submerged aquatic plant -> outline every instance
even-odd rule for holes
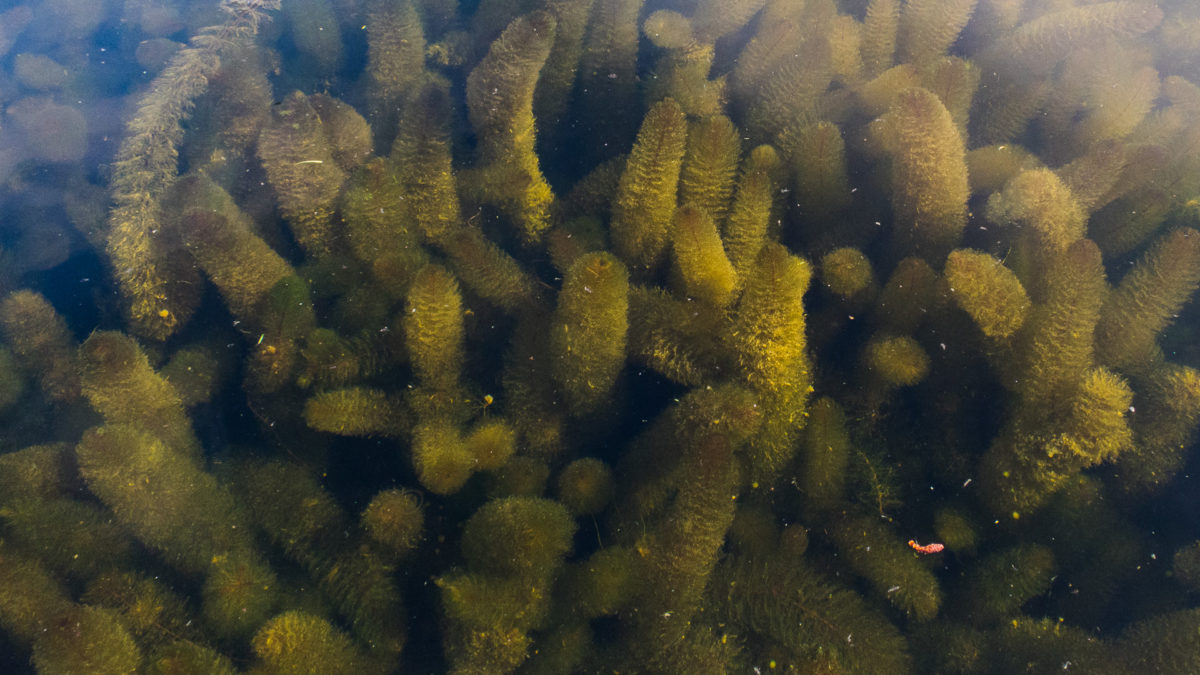
[[[162,671],[471,672],[974,672],[1086,664],[1090,672],[1196,671],[1195,616],[1178,584],[1194,584],[1195,533],[1174,535],[1176,579],[1138,557],[1145,541],[1132,513],[1156,502],[1185,466],[1200,414],[1200,372],[1189,303],[1200,281],[1200,81],[1199,15],[1183,0],[1068,2],[1041,8],[996,0],[555,0],[551,1],[355,0],[223,0],[219,20],[176,47],[138,93],[104,186],[113,203],[105,216],[87,209],[82,188],[59,198],[110,279],[86,313],[35,274],[0,277],[0,414],[0,628],[39,671]],[[119,18],[148,37],[197,20],[171,3],[126,3]],[[24,38],[4,27],[49,21],[59,3],[43,2],[0,23],[0,55]],[[19,87],[67,87],[19,58]],[[37,246],[20,222],[11,227],[18,257]],[[1150,598],[1131,607],[1129,588]]]

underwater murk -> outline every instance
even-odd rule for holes
[[[1187,0],[349,0],[33,0],[0,8],[0,671],[52,674],[723,673],[1200,673],[1200,491],[1195,443],[1200,406],[1200,168],[1200,4]]]

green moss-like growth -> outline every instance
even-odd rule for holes
[[[528,631],[542,624],[549,608],[548,590],[564,556],[571,548],[575,525],[564,506],[549,500],[525,497],[508,497],[490,501],[473,514],[463,530],[462,549],[469,571],[457,571],[437,579],[449,624],[446,645],[454,672],[508,672],[527,659],[531,639]]]
[[[551,52],[557,24],[550,12],[535,12],[515,19],[492,44],[488,53],[467,78],[467,102],[470,119],[479,139],[480,167],[480,183],[485,200],[496,202],[509,213],[518,226],[522,238],[528,243],[537,242],[548,227],[553,194],[540,169],[538,156],[535,152],[536,128],[533,116],[533,97],[538,75]]]
[[[519,497],[490,501],[472,516],[463,532],[463,553],[472,569],[505,576],[524,575],[545,576],[570,549],[575,525],[563,506],[550,500]]]
[[[118,614],[122,623],[142,647],[161,646],[180,640],[194,640],[201,639],[200,627],[191,623],[184,599],[169,589],[161,582],[129,573],[109,572],[92,580],[81,599],[86,603],[112,610]]]
[[[1113,651],[1129,670],[1145,672],[1187,672],[1200,666],[1197,648],[1200,644],[1197,626],[1200,621],[1200,610],[1192,609],[1168,612],[1139,622],[1129,627],[1117,642]]]
[[[91,502],[62,498],[43,499],[29,498],[12,498],[5,500],[0,510],[0,522],[4,523],[6,537],[16,546],[37,555],[51,571],[77,579],[90,579],[109,569],[129,567],[133,562],[134,542],[124,529],[112,521],[108,513]]]
[[[34,643],[33,662],[39,672],[48,675],[66,675],[76,673],[92,673],[108,675],[125,675],[139,672],[142,656],[135,642],[114,614],[106,610],[79,605],[58,618]]]
[[[679,296],[721,308],[728,303],[737,281],[735,271],[727,257],[715,224],[705,211],[690,205],[685,205],[676,210],[673,226],[672,247],[674,266],[673,271]]]
[[[959,240],[966,222],[966,204],[969,193],[963,140],[949,113],[936,95],[924,88],[914,87],[901,92],[885,117],[874,128],[892,155],[892,176],[893,208],[898,224],[896,235],[904,251],[919,255],[932,263],[938,263]]]
[[[942,592],[937,580],[900,538],[875,516],[846,515],[838,519],[830,532],[836,546],[850,568],[869,582],[877,594],[885,598],[894,606],[918,621],[928,621],[936,616],[942,604]]]
[[[391,555],[382,555],[370,547],[350,528],[349,518],[309,471],[295,464],[276,461],[267,463],[248,462],[238,465],[232,473],[238,496],[245,501],[254,519],[271,540],[300,565],[346,620],[358,641],[369,649],[372,659],[381,664],[392,663],[405,644],[407,631],[400,595],[392,578]]]
[[[1097,357],[1105,364],[1122,370],[1143,370],[1156,356],[1156,337],[1169,323],[1200,283],[1200,232],[1188,227],[1173,231],[1155,243],[1139,264],[1122,279],[1120,285],[1106,300],[1096,332]]]
[[[601,460],[594,458],[582,458],[572,462],[562,469],[558,477],[557,492],[559,500],[575,515],[596,515],[609,505],[614,495],[614,483],[611,469]]]
[[[637,597],[640,557],[634,550],[622,547],[610,546],[596,552],[586,560],[569,566],[565,574],[564,584],[567,602],[573,611],[584,617],[591,618],[615,615]]]
[[[1022,285],[1013,272],[998,260],[982,252],[961,249],[951,252],[946,262],[945,274],[955,300],[975,321],[985,335],[995,338],[1006,338],[1022,326],[1030,306],[1030,301]]]
[[[272,570],[259,558],[246,520],[228,492],[197,464],[196,460],[166,445],[158,438],[135,427],[124,425],[108,425],[87,431],[76,448],[80,470],[89,487],[143,543],[158,551],[168,563],[187,573],[205,577],[205,611],[215,630],[226,636],[246,635],[271,613],[278,594]]]
[[[734,624],[754,633],[766,636],[780,646],[778,662],[781,667],[800,668],[818,664],[833,672],[909,672],[911,660],[906,640],[886,618],[854,592],[827,578],[801,561],[773,557],[766,560],[735,558],[726,561],[717,569],[711,594]],[[855,640],[856,635],[872,635],[871,641]]]
[[[840,248],[826,254],[821,261],[821,279],[834,294],[849,299],[864,295],[874,282],[874,277],[870,262],[862,252],[853,248]]]
[[[864,356],[864,363],[874,377],[878,377],[885,386],[911,386],[921,381],[929,371],[930,363],[929,357],[915,340],[906,336],[884,336],[875,336],[867,346]]]
[[[668,235],[676,206],[676,190],[686,146],[687,127],[684,113],[674,101],[668,98],[656,104],[647,114],[621,177],[613,210],[613,219],[610,225],[615,253],[640,275],[657,266],[669,240]]]
[[[1044,546],[1030,544],[1014,547],[994,553],[979,561],[967,575],[964,584],[962,612],[977,624],[986,625],[1002,620],[1017,613],[1023,604],[1047,591],[1056,573],[1056,562],[1052,551]]]
[[[75,341],[63,319],[43,296],[31,291],[17,291],[7,296],[0,305],[0,325],[6,338],[16,354],[26,362],[37,377],[47,395],[56,400],[70,401],[79,398],[80,389]]]
[[[133,338],[117,332],[101,331],[92,334],[79,350],[82,391],[89,402],[109,424],[124,424],[150,431],[173,451],[197,460],[201,454],[199,442],[192,431],[191,424],[177,392],[168,381],[151,368],[147,357]]]
[[[969,555],[975,552],[980,540],[980,534],[977,527],[966,514],[952,507],[941,509],[935,514],[934,525],[938,540],[944,543],[946,547],[961,555]]]
[[[1192,538],[1152,540],[1155,492],[1177,486],[1200,422],[1200,352],[1189,338],[1200,257],[1200,85],[1200,16],[1186,1],[856,0],[296,0],[281,27],[250,43],[275,0],[220,0],[225,19],[182,46],[171,42],[200,15],[180,3],[45,1],[0,12],[0,58],[23,88],[0,135],[0,334],[0,627],[14,653],[0,661],[60,670],[92,634],[111,635],[89,658],[134,641],[146,672],[299,671],[519,673],[850,673],[1195,670],[1195,613],[1186,612]],[[106,25],[123,26],[104,58],[149,73],[110,172],[85,163],[82,116],[138,81],[138,71],[118,67],[97,83],[81,58]],[[78,76],[36,74],[41,51]],[[1161,556],[1183,546],[1171,578]]]
[[[290,384],[300,360],[300,343],[310,333],[316,321],[308,285],[300,276],[291,275],[277,281],[256,308],[258,322],[262,327],[255,340],[252,332],[250,337],[253,343],[251,355],[249,359],[246,388],[252,393],[267,394],[276,392]]]
[[[571,411],[577,415],[593,411],[606,401],[623,364],[628,318],[629,274],[624,264],[608,252],[582,255],[568,270],[555,312],[550,339],[553,377],[561,388]]]
[[[681,449],[685,454],[680,477],[679,491],[660,525],[639,540],[639,551],[645,554],[640,583],[643,593],[635,600],[627,650],[630,659],[661,663],[688,638],[688,629],[702,607],[702,596],[734,516],[736,487],[739,476],[733,455],[734,443],[727,436],[718,433],[703,436]],[[648,642],[642,639],[647,634],[655,636]]]
[[[293,611],[276,616],[262,626],[253,637],[254,654],[260,659],[252,672],[265,674],[278,675],[302,672],[317,672],[347,675],[371,671],[369,662],[355,647],[349,637],[321,618],[299,611]]]
[[[330,254],[335,247],[334,209],[337,196],[347,175],[335,160],[323,118],[308,97],[298,91],[292,93],[272,111],[272,116],[259,136],[258,153],[279,201],[280,209],[288,220],[297,239],[308,255],[318,257]]]
[[[453,388],[458,382],[463,364],[462,345],[464,334],[462,300],[458,285],[453,275],[442,266],[428,265],[418,273],[409,290],[404,318],[405,342],[414,368],[424,385],[443,390]]]
[[[776,174],[782,160],[771,145],[761,145],[754,148],[743,161],[735,195],[722,230],[722,237],[729,259],[738,275],[740,285],[745,285],[754,274],[753,267],[767,243],[778,182]]]
[[[679,178],[679,203],[692,205],[707,212],[714,222],[719,224],[723,222],[728,211],[734,187],[741,146],[741,142],[736,127],[726,115],[714,115],[689,123],[686,148]]]
[[[231,313],[240,320],[252,322],[257,318],[256,310],[273,286],[286,277],[295,273],[291,266],[254,232],[252,221],[235,203],[232,197],[214,182],[201,175],[190,175],[177,182],[172,191],[171,206],[178,209],[179,225],[184,243],[205,274],[219,290]]]
[[[847,432],[845,416],[840,406],[830,398],[824,396],[813,404],[808,423],[805,430],[802,458],[804,469],[802,481],[807,505],[818,512],[827,511],[836,506],[845,496],[846,471],[853,448]]]
[[[477,469],[483,471],[495,471],[504,465],[516,452],[516,432],[508,423],[498,420],[486,420],[473,427],[463,440],[467,450],[475,459]]]
[[[65,587],[33,558],[14,550],[12,546],[0,543],[0,589],[0,625],[17,644],[28,647],[61,616],[65,616],[73,607]]]
[[[181,673],[208,673],[212,675],[236,675],[238,670],[229,658],[208,647],[187,641],[178,641],[149,652],[144,662],[144,674],[149,675],[177,675]]]
[[[444,495],[456,493],[468,480],[476,468],[476,457],[465,444],[458,429],[443,421],[417,424],[412,433],[412,461],[421,485],[434,494]]]
[[[424,516],[419,495],[411,491],[390,489],[379,492],[371,500],[361,517],[362,525],[374,542],[395,556],[402,556],[412,551],[420,542],[423,536],[424,524]]]
[[[304,406],[304,418],[311,429],[349,436],[383,436],[398,437],[407,432],[411,424],[408,412],[402,401],[381,390],[362,387],[354,387],[323,392],[309,399]]]

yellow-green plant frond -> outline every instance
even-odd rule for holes
[[[396,2],[384,0],[371,0],[367,5],[366,25],[367,39],[366,91],[372,118],[383,134],[395,128],[397,112],[405,98],[419,83],[424,72],[426,40],[421,20],[414,2],[407,0]]]
[[[1155,4],[1122,0],[1084,5],[1053,11],[1020,25],[1009,35],[996,41],[983,57],[987,62],[998,61],[1014,72],[1026,69],[1039,73],[1049,72],[1064,56],[1082,47],[1097,43],[1109,37],[1126,38],[1142,34],[1151,30],[1161,22],[1164,13]]]
[[[407,432],[410,424],[409,414],[401,401],[381,390],[362,387],[354,387],[323,392],[309,399],[304,405],[304,418],[310,429],[348,436],[385,436],[398,437]]]
[[[335,244],[334,213],[337,198],[347,174],[336,163],[321,117],[307,96],[298,91],[292,93],[279,105],[273,108],[270,120],[265,124],[259,137],[258,153],[279,203],[280,210],[288,221],[294,235],[309,256],[322,257],[333,252]]]
[[[65,321],[45,297],[35,291],[21,290],[8,295],[0,304],[0,329],[17,356],[21,357],[38,378],[45,394],[54,400],[71,401],[79,398],[80,388],[75,341]]]
[[[96,331],[79,348],[79,367],[83,394],[92,406],[110,424],[129,424],[151,433],[169,446],[171,450],[193,459],[201,457],[202,451],[178,394],[168,381],[152,369],[146,355],[132,337],[113,331]]]
[[[423,385],[431,388],[449,390],[457,384],[464,363],[463,348],[464,332],[462,298],[456,279],[449,271],[439,265],[428,265],[418,273],[409,290],[403,322],[406,346],[414,368]]]
[[[882,144],[892,150],[892,199],[896,222],[895,237],[904,249],[917,254],[932,262],[939,262],[959,240],[966,222],[966,204],[969,192],[963,140],[948,110],[933,92],[919,87],[902,91],[881,123],[872,127],[886,137]]]
[[[946,262],[945,274],[953,298],[975,321],[985,335],[992,338],[1007,338],[1017,331],[1023,324],[1031,305],[1030,299],[1015,274],[999,260],[983,252],[959,248],[949,255]]]
[[[1047,546],[1036,544],[1024,544],[993,553],[978,562],[967,572],[961,597],[963,602],[962,611],[977,624],[987,625],[1017,613],[1023,604],[1048,591],[1058,568],[1053,553]]]
[[[792,256],[779,244],[771,244],[763,249],[744,285],[744,291],[733,310],[732,321],[726,340],[739,364],[739,375],[756,389],[774,392],[796,389],[806,390],[809,370],[805,350],[805,313],[802,299],[811,277],[810,266],[805,260]]]
[[[899,27],[900,0],[870,0],[867,6],[863,29],[861,50],[865,77],[873,77],[893,66]]]
[[[722,230],[722,236],[729,259],[738,275],[740,285],[752,273],[751,269],[767,241],[777,182],[776,172],[781,163],[778,152],[770,145],[762,145],[753,149],[744,161],[736,189],[736,194],[727,219]]]
[[[928,373],[930,366],[930,359],[917,341],[907,336],[877,335],[869,342],[864,353],[864,364],[873,378],[878,378],[886,386],[911,386],[920,382]]]
[[[851,247],[843,247],[827,253],[821,260],[821,279],[834,294],[846,299],[867,297],[874,284],[874,276],[870,260],[859,250]]]
[[[904,5],[899,18],[898,47],[898,60],[921,67],[944,55],[967,23],[975,7],[977,0],[908,0]]]
[[[1159,489],[1168,484],[1185,462],[1190,441],[1195,435],[1197,422],[1200,418],[1200,372],[1193,368],[1163,362],[1139,380],[1138,415],[1131,421],[1136,435],[1137,450],[1117,458],[1124,489],[1135,492]]]
[[[836,125],[823,120],[814,124],[805,126],[797,131],[791,155],[795,173],[796,202],[806,217],[821,218],[836,214],[850,205],[852,194],[846,160],[845,143],[840,130]]]
[[[409,213],[426,242],[441,243],[461,222],[456,177],[451,165],[451,146],[447,127],[450,105],[446,84],[435,82],[427,85],[405,105],[388,163],[394,168],[405,206],[388,217],[393,222]],[[386,247],[394,249],[399,242],[391,241]]]
[[[691,205],[685,205],[676,210],[672,243],[673,270],[681,296],[695,300],[710,306],[719,307],[729,303],[736,283],[736,274],[726,255],[715,224],[707,212]]]
[[[770,638],[788,651],[779,660],[782,667],[807,668],[815,662],[828,663],[831,672],[910,672],[911,658],[905,637],[886,617],[857,593],[828,578],[802,560],[776,556],[765,560],[732,557],[722,563],[715,574],[712,595],[720,610],[736,626]],[[865,635],[873,636],[868,641],[860,640]]]
[[[1099,319],[1106,288],[1100,253],[1094,243],[1082,238],[1067,249],[1066,253],[1058,258],[1055,267],[1048,273],[1046,301],[1034,307],[1018,340],[1020,347],[1015,353],[1014,362],[1003,367],[1010,368],[1023,401],[1034,409],[1043,408],[1042,413],[1063,405],[1075,390],[1082,376],[1093,364],[1093,333]]]
[[[723,223],[730,206],[741,148],[741,141],[737,129],[726,115],[712,115],[689,123],[686,148],[679,180],[679,204],[691,204],[706,211],[715,223]]]
[[[528,243],[536,242],[550,225],[550,210],[554,195],[541,171],[535,148],[536,136],[533,101],[538,76],[549,55],[554,41],[556,21],[548,12],[537,12],[515,19],[492,45],[487,56],[477,65],[468,78],[466,95],[469,117],[479,140],[481,183],[485,200],[498,202],[516,223],[523,239]]]
[[[1045,280],[1053,261],[1085,234],[1086,215],[1062,180],[1051,170],[1042,168],[1023,171],[1007,183],[1004,190],[989,197],[986,212],[989,220],[996,224],[1021,226],[1015,233],[1015,258],[1010,263],[1035,299],[1043,298]]]
[[[221,52],[253,38],[269,10],[280,8],[277,0],[258,2],[226,2],[221,5],[229,16],[228,22],[205,28],[191,40],[191,45],[177,52],[139,102],[137,112],[126,126],[126,136],[114,160],[111,184],[115,206],[110,213],[106,250],[119,285],[134,332],[162,341],[179,330],[199,304],[198,276],[172,247],[171,237],[155,236],[161,227],[159,198],[176,176],[178,148],[184,134],[182,124],[189,116],[194,100],[203,94],[219,69]]]
[[[1189,228],[1181,228],[1171,232],[1157,241],[1134,269],[1127,273],[1115,291],[1106,300],[1096,332],[1097,355],[1103,363],[1119,369],[1143,369],[1155,357],[1157,336],[1171,321],[1200,284],[1200,232]]]
[[[830,511],[846,498],[847,467],[851,459],[852,447],[846,427],[845,415],[841,407],[831,398],[823,397],[813,403],[805,431],[801,457],[803,464],[801,483],[806,503],[814,512],[823,513]]]
[[[544,301],[544,295],[535,278],[511,255],[486,237],[478,227],[464,226],[447,233],[440,245],[456,275],[471,292],[505,310],[511,312],[539,307]]]
[[[349,675],[369,670],[369,662],[348,636],[320,617],[300,611],[290,611],[273,618],[257,630],[252,641],[254,652],[258,658],[257,671],[277,675],[307,671]]]
[[[745,26],[764,4],[766,0],[700,0],[691,17],[692,31],[697,41],[705,43],[715,43],[717,39],[722,37]]]
[[[942,592],[937,580],[929,569],[925,567],[899,536],[876,516],[846,514],[830,525],[829,534],[849,568],[870,583],[878,594],[884,597],[894,606],[917,621],[928,621],[936,616],[941,607]]]
[[[611,236],[616,253],[637,273],[646,273],[657,265],[666,247],[670,225],[676,206],[676,192],[686,146],[687,127],[685,115],[676,102],[668,98],[659,102],[647,113],[621,177],[613,209]]]
[[[968,126],[968,117],[980,79],[980,71],[972,62],[956,57],[943,57],[934,60],[921,70],[921,84],[939,97],[951,115],[962,136],[966,138]]]
[[[567,271],[552,321],[550,342],[552,377],[561,388],[571,413],[578,415],[593,411],[607,400],[624,363],[628,320],[629,273],[623,264],[608,252],[583,254]]]

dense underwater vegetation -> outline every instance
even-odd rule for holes
[[[1186,0],[230,0],[223,2],[36,0],[0,11],[0,636],[0,669],[46,673],[825,673],[1200,672],[1200,514],[1193,447],[1200,410],[1200,159],[1200,9]]]

